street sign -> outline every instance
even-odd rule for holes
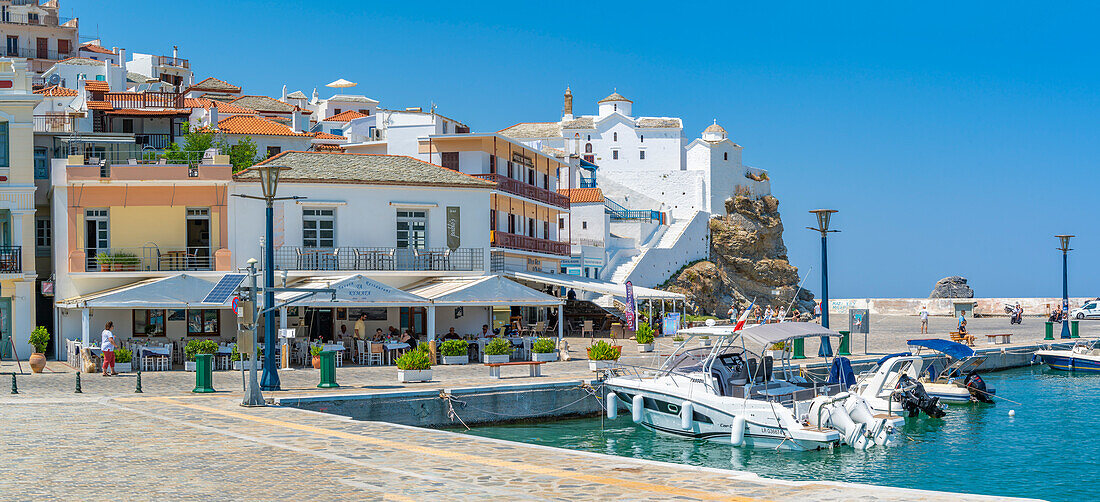
[[[240,318],[241,314],[239,307],[240,300],[239,296],[233,296],[231,303],[231,307],[234,313]]]
[[[295,338],[296,334],[296,328],[283,328],[285,329],[279,329],[278,337],[283,338]]]

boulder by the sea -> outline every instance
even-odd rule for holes
[[[928,298],[974,298],[974,291],[967,285],[967,279],[960,276],[952,276],[941,279],[937,283]]]

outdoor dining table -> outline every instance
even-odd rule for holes
[[[141,363],[145,357],[158,356],[162,356],[167,357],[170,363],[172,355],[170,346],[139,345],[135,346],[133,351],[139,362],[139,367],[141,371],[156,371],[156,366],[146,367]],[[168,367],[170,370],[170,365]]]
[[[321,345],[323,351],[332,351],[336,352],[336,366],[342,366],[343,351],[347,350],[346,346],[341,343],[325,343]]]
[[[401,342],[383,342],[383,346],[385,350],[387,360],[387,364],[392,364],[393,362],[396,351],[411,348],[410,344]]]

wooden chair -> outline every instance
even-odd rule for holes
[[[384,344],[380,342],[369,342],[368,365],[375,363],[379,365],[383,365]]]
[[[581,331],[581,336],[584,337],[594,334],[593,325],[593,320],[584,320]]]

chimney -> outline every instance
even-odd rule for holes
[[[281,101],[286,102],[287,100],[287,86],[284,84],[282,88]]]
[[[208,127],[216,130],[218,126],[219,120],[219,115],[218,110],[216,105],[212,104],[208,111],[209,122]]]
[[[573,97],[571,91],[568,86],[564,96],[564,111],[563,120],[573,120]]]
[[[124,68],[126,67],[126,63],[125,54],[126,50],[123,48],[118,48],[117,52],[119,59],[119,64]]]
[[[173,46],[173,59],[178,58],[178,46]]]
[[[103,63],[104,77],[104,81],[107,82],[108,86],[110,85],[111,77],[110,79],[111,71],[111,67],[112,63],[109,58],[105,58]],[[115,89],[110,89],[113,90]]]
[[[299,133],[304,132],[304,117],[302,112],[300,108],[296,107],[294,111],[291,118],[291,127],[293,131]]]

